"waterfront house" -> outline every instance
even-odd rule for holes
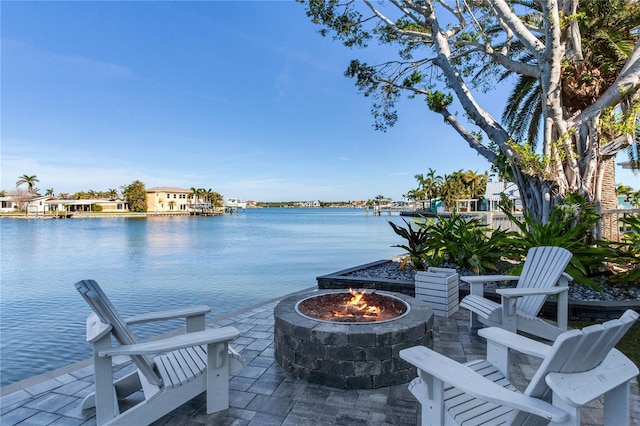
[[[188,189],[176,187],[155,187],[146,189],[147,212],[152,213],[189,213],[190,204],[199,202],[196,200],[191,200],[192,196],[192,191]]]
[[[3,196],[5,197],[0,197],[0,211],[3,212],[11,212],[18,211],[19,209],[19,205],[20,203],[12,196]]]
[[[489,181],[487,184],[484,198],[488,204],[482,210],[493,212],[496,211],[500,211],[499,204],[502,192],[510,200],[513,202],[516,210],[522,210],[522,203],[518,188],[517,188],[516,184],[510,182],[496,181],[498,182]]]
[[[9,213],[14,212],[26,211],[30,214],[43,214],[49,211],[45,201],[52,197],[35,195],[33,194],[21,193],[2,197],[0,197],[0,211]]]
[[[114,200],[100,199],[67,199],[49,198],[45,203],[47,212],[62,212],[73,213],[92,212],[99,211],[103,212],[124,213],[129,211],[128,203],[119,199]]]

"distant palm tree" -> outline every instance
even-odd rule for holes
[[[109,189],[107,192],[107,194],[108,198],[112,201],[118,198],[118,193],[116,189]]]
[[[30,176],[25,174],[20,177],[16,183],[16,187],[18,187],[26,183],[28,187],[27,191],[32,194],[37,194],[37,191],[35,187],[35,183],[39,182],[36,175],[34,175]]]
[[[49,188],[48,190],[47,188],[45,195],[48,196],[54,196],[54,192],[53,188]]]
[[[201,193],[201,189],[195,188],[196,187],[192,187],[190,188],[191,192],[191,196],[192,202],[191,204],[198,204],[199,202],[199,197]]]

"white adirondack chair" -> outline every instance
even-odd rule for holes
[[[460,279],[470,285],[470,294],[462,299],[460,306],[470,311],[470,326],[477,329],[482,325],[500,327],[513,332],[520,330],[552,341],[561,333],[567,330],[568,304],[568,282],[572,279],[564,270],[573,256],[568,250],[558,247],[534,247],[529,250],[520,276],[501,275],[461,276]],[[502,300],[500,304],[485,298],[483,287],[484,283],[498,281],[513,281],[518,280],[516,288],[496,289]],[[557,295],[557,313],[556,326],[537,317],[546,299],[550,295]]]
[[[82,403],[82,410],[96,406],[97,425],[147,425],[202,393],[207,391],[207,414],[227,409],[229,404],[228,385],[230,371],[243,365],[239,355],[229,347],[229,342],[240,334],[234,327],[211,329],[205,328],[205,314],[211,311],[209,307],[202,305],[189,308],[144,314],[127,319],[122,319],[98,284],[92,280],[83,280],[74,285],[94,311],[87,319],[87,340],[93,344],[95,383],[95,392],[87,396]],[[140,343],[127,325],[186,317],[186,333],[154,341]],[[112,357],[121,355],[130,357],[137,370],[115,381],[113,376]],[[118,401],[140,390],[144,392],[144,401],[120,413]],[[112,335],[120,345],[112,346]]]
[[[487,359],[461,364],[422,346],[400,350],[400,357],[418,368],[418,376],[408,387],[422,405],[422,425],[481,424],[495,425],[502,424],[518,425],[545,424],[579,426],[581,407],[604,394],[605,425],[620,426],[628,425],[630,421],[630,380],[640,372],[627,357],[613,347],[639,317],[638,313],[628,309],[621,318],[604,323],[562,333],[551,346],[495,327],[479,330],[479,334],[487,339]],[[521,393],[510,383],[508,374],[510,349],[544,359],[525,391]]]

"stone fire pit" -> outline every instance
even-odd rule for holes
[[[274,309],[275,325],[274,333],[275,345],[275,358],[278,364],[294,375],[310,382],[345,389],[368,389],[384,387],[408,382],[416,376],[415,368],[399,358],[398,352],[402,349],[417,345],[432,347],[433,312],[427,304],[408,296],[396,293],[376,292],[402,301],[407,307],[407,311],[400,317],[379,322],[333,322],[314,319],[302,314],[296,307],[302,301],[311,297],[324,294],[344,292],[344,290],[333,290],[293,295],[281,301]]]

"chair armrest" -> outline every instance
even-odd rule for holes
[[[197,306],[161,311],[157,311],[130,317],[125,319],[126,324],[136,324],[155,321],[168,320],[179,318],[191,317],[198,315],[204,315],[210,312],[211,310],[207,305],[199,305]]]
[[[569,419],[568,413],[542,400],[524,395],[507,389],[482,376],[470,368],[423,346],[416,346],[400,351],[400,357],[424,372],[462,391],[482,400],[528,412],[556,422],[563,422]]]
[[[603,361],[595,368],[584,372],[576,373],[549,373],[545,378],[545,380],[554,393],[564,401],[574,406],[583,406],[598,397],[635,377],[639,372],[638,367],[619,351],[616,349],[612,349]]]
[[[535,340],[511,332],[498,327],[489,327],[478,330],[478,334],[489,341],[519,352],[543,359],[548,355],[552,347],[550,346]]]
[[[568,292],[568,287],[563,287],[553,286],[555,287],[543,288],[510,288],[496,289],[496,293],[504,297],[508,298],[521,297],[529,295],[543,295],[558,294],[564,292]]]
[[[567,273],[565,272],[563,272],[559,281],[560,282],[562,283],[564,281],[565,284],[569,284],[567,283],[573,280],[573,277]]]
[[[461,276],[458,278],[462,281],[467,283],[471,285],[480,283],[506,281],[515,281],[519,279],[519,276],[509,275],[481,275],[477,276]]]
[[[239,331],[233,327],[229,326],[225,327],[178,335],[164,339],[148,342],[114,347],[99,351],[99,356],[135,355],[154,354],[163,353],[185,348],[214,343],[225,342],[230,341],[239,336]]]
[[[501,281],[514,281],[519,279],[519,276],[505,275],[482,275],[480,276],[461,276],[459,279],[464,282],[468,283],[470,287],[470,294],[478,296],[483,296],[484,292],[484,284],[488,282]]]

